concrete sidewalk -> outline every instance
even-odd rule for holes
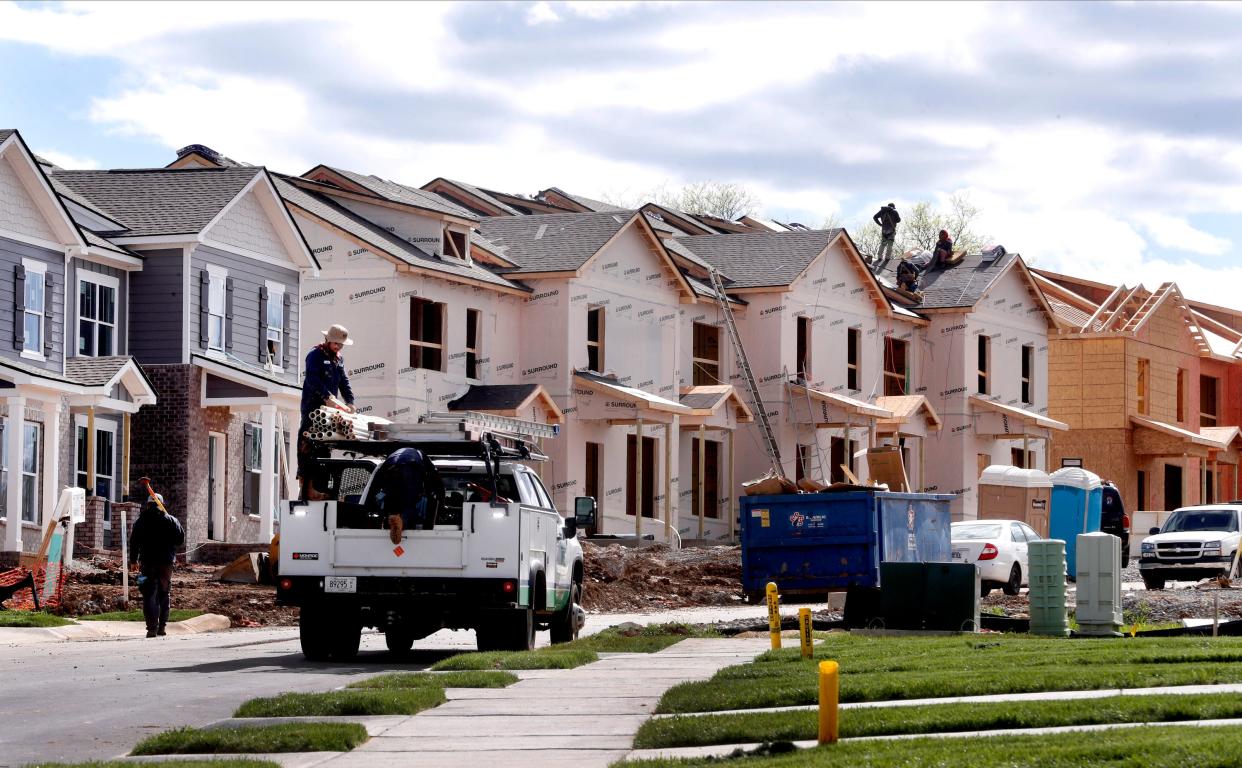
[[[56,627],[0,627],[0,645],[26,645],[53,642],[145,638],[146,628],[142,621],[81,621],[73,624]],[[204,614],[179,622],[170,622],[167,626],[168,636],[192,634],[230,629],[231,623],[227,617],[216,614]]]

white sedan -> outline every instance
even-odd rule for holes
[[[1040,539],[1039,534],[1022,521],[997,519],[957,522],[951,524],[951,545],[953,562],[974,563],[979,568],[981,581],[981,594],[985,596],[994,588],[1000,587],[1006,595],[1017,595],[1022,587],[1028,583],[1028,542]]]

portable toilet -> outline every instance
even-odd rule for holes
[[[1053,484],[1047,473],[1037,469],[1025,469],[1012,466],[994,465],[986,468],[981,475],[978,487],[978,518],[983,519],[1010,519],[1021,520],[1038,532],[1043,539],[1049,536],[1048,519]]]
[[[1051,498],[1051,511],[1049,519],[1049,538],[1066,541],[1066,561],[1068,572],[1073,577],[1076,573],[1076,541],[1079,534],[1100,531],[1102,502],[1102,484],[1099,476],[1082,468],[1073,467],[1060,469],[1049,476],[1053,484]]]

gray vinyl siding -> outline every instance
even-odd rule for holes
[[[0,354],[59,374],[63,372],[64,338],[65,257],[62,252],[54,251],[0,237]],[[14,347],[14,330],[16,299],[14,291],[15,285],[15,266],[21,265],[24,258],[40,261],[47,265],[47,274],[55,281],[50,295],[45,297],[45,311],[44,334],[50,334],[52,348],[50,353],[44,352],[46,359],[42,361],[21,357],[21,350]]]
[[[128,274],[123,270],[92,262],[76,259],[71,262],[71,279],[68,290],[70,315],[68,346],[70,356],[75,356],[77,352],[78,307],[77,292],[79,276],[87,276],[91,274],[105,275],[119,280],[116,301],[116,323],[114,355],[126,355],[128,347]]]
[[[212,398],[240,398],[245,397],[262,398],[267,397],[263,391],[208,373],[206,381],[206,396]]]
[[[232,346],[229,355],[248,365],[258,366],[260,323],[266,320],[259,317],[260,289],[268,281],[282,284],[290,298],[289,334],[284,343],[293,345],[288,356],[289,364],[281,378],[294,385],[298,384],[299,292],[299,271],[250,259],[207,246],[200,245],[195,248],[191,256],[189,331],[189,345],[192,353],[206,351],[199,335],[201,297],[200,274],[209,264],[226,269],[234,287],[231,322]]]
[[[143,269],[130,275],[128,346],[129,353],[142,365],[163,364],[175,364],[183,362],[183,345],[185,334],[185,288],[183,282],[183,249],[143,251],[145,259]]]

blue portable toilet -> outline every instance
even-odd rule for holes
[[[1081,468],[1070,467],[1051,473],[1050,478],[1053,483],[1049,524],[1049,538],[1065,541],[1066,566],[1071,577],[1076,573],[1076,537],[1080,534],[1099,531],[1101,523],[1102,497],[1102,484],[1098,475]]]

